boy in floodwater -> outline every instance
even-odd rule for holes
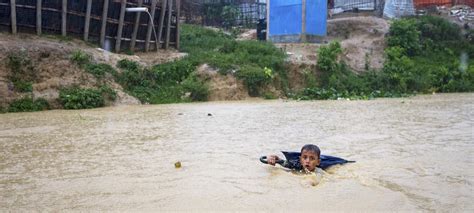
[[[320,162],[320,150],[318,146],[311,144],[305,144],[301,149],[301,155],[299,160],[300,162],[301,168],[290,168],[289,162],[287,161],[284,162],[283,167],[307,172],[317,172],[317,166],[319,166]],[[267,155],[267,160],[268,164],[275,166],[276,162],[281,159],[278,156],[274,155],[269,155],[268,157]]]
[[[318,146],[311,144],[305,144],[301,149],[301,153],[299,161],[300,163],[299,167],[294,168],[286,159],[282,166],[286,168],[289,168],[293,170],[304,172],[305,175],[302,181],[302,185],[312,186],[316,186],[321,182],[322,178],[323,170],[317,167],[320,163],[320,150]],[[276,162],[281,159],[275,155],[268,155],[267,160],[268,164],[275,166]]]

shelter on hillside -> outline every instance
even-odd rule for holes
[[[327,0],[272,0],[267,2],[267,39],[276,42],[320,42],[327,32],[326,26],[327,18]]]
[[[385,3],[384,11],[383,15],[386,17],[391,18],[399,18],[404,16],[408,16],[415,15],[415,10],[413,2],[413,0],[386,0]]]

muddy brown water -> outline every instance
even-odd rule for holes
[[[214,102],[188,104],[117,107],[75,111],[56,110],[43,112],[0,114],[0,211],[103,211],[186,210],[205,211],[209,210],[318,211],[472,211],[474,207],[473,183],[474,179],[473,112],[474,94],[440,94],[397,99],[380,99],[368,101],[280,101]],[[307,176],[292,174],[279,167],[272,167],[258,162],[259,156],[286,150],[297,150],[306,143],[317,143],[325,154],[334,155],[357,161],[357,163],[330,168],[316,187],[309,184]],[[179,170],[173,166],[178,160],[183,164]]]

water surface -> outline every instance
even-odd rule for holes
[[[36,210],[51,211],[76,210],[80,211],[205,210],[326,211],[474,211],[473,199],[474,163],[473,131],[474,117],[473,107],[474,94],[441,94],[398,99],[380,99],[368,101],[310,101],[306,102],[284,101],[213,102],[190,104],[116,107],[74,111],[59,110],[30,113],[0,114],[0,211]],[[262,155],[277,153],[281,150],[297,151],[306,143],[318,144],[324,154],[334,155],[357,161],[357,163],[332,167],[317,186],[309,185],[306,177],[289,173],[280,168],[261,164],[257,159]],[[176,161],[181,161],[182,169],[173,168]]]

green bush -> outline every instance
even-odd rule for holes
[[[137,62],[128,60],[129,59],[123,59],[119,61],[118,62],[117,67],[122,68],[120,69],[131,70],[138,70],[140,66],[139,65]]]
[[[201,80],[195,75],[191,75],[181,83],[185,92],[189,92],[190,94],[190,99],[193,101],[207,101],[209,94],[209,87],[205,82]]]
[[[116,91],[111,88],[107,85],[104,85],[100,87],[99,90],[104,98],[105,99],[111,101],[115,101],[117,97],[117,95]]]
[[[70,60],[76,64],[80,67],[82,68],[89,64],[92,58],[91,55],[88,54],[80,50],[77,50],[71,53]]]
[[[270,81],[272,77],[271,69],[270,72],[269,72],[257,66],[245,65],[237,72],[236,71],[236,75],[238,78],[243,80],[249,91],[249,95],[253,96],[257,96],[260,95],[260,91],[259,91],[261,87],[270,82]]]
[[[421,34],[421,38],[424,40],[429,39],[435,42],[456,41],[460,40],[462,36],[461,35],[461,29],[455,24],[443,18],[435,16],[422,16],[416,19],[415,19],[417,27]]]
[[[95,108],[104,106],[104,99],[102,95],[101,91],[94,89],[84,89],[77,87],[71,87],[69,88],[64,88],[60,90],[59,99],[61,103],[65,109],[84,109]]]
[[[420,37],[421,33],[417,26],[416,21],[412,19],[402,19],[392,23],[389,30],[389,36],[387,40],[388,47],[400,47],[404,49],[409,56],[413,56],[419,53],[421,49],[420,41]]]
[[[41,98],[34,100],[30,97],[26,97],[26,98],[19,99],[14,101],[10,104],[8,108],[8,112],[27,112],[40,111],[44,110],[49,109],[49,105],[48,103],[45,99]]]
[[[19,53],[9,53],[7,56],[7,66],[11,71],[8,76],[8,79],[12,81],[19,90],[17,90],[21,92],[30,90],[29,86],[30,82],[34,82],[36,79],[36,72],[33,64],[28,55],[23,52]]]
[[[159,84],[176,84],[181,82],[187,78],[195,70],[196,66],[192,61],[185,59],[180,60],[173,62],[167,63],[154,66],[150,74],[153,76],[149,76]]]
[[[20,80],[15,80],[14,82],[13,80],[14,89],[19,92],[31,92],[33,91],[32,82],[27,82]]]
[[[89,73],[93,74],[96,78],[100,78],[99,79],[104,77],[106,73],[110,73],[114,75],[116,71],[115,70],[113,67],[107,64],[102,63],[98,64],[97,64],[90,63],[85,66],[85,70]]]
[[[339,65],[337,60],[340,53],[341,54],[342,53],[342,49],[340,43],[336,41],[337,42],[332,42],[328,45],[324,46],[321,46],[318,50],[318,56],[317,67],[318,67],[320,71],[328,73],[333,73],[338,71],[339,67],[338,65]]]

